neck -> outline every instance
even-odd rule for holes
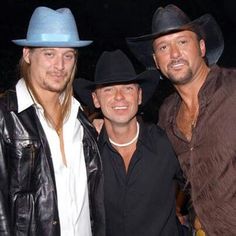
[[[33,85],[35,84],[29,84],[29,86],[27,86],[28,90],[31,95],[33,100],[38,103],[42,105],[44,108],[55,109],[56,106],[57,108],[59,104],[60,106],[60,96],[61,94],[57,92],[53,92],[42,89],[36,86]]]
[[[60,107],[60,98],[59,94],[43,94],[45,95],[40,95],[40,99],[42,103],[43,106],[47,109],[55,109],[59,107]]]
[[[208,74],[210,70],[204,63],[194,76],[190,82],[185,84],[179,85],[175,85],[175,87],[179,94],[183,102],[189,108],[194,107],[197,105],[198,107],[198,95],[201,88],[205,82]]]
[[[129,123],[131,124],[121,125],[108,125],[106,121],[105,120],[105,125],[110,142],[114,145],[118,147],[123,147],[128,146],[134,143],[138,139],[139,131],[139,125],[136,119]]]
[[[55,93],[40,93],[40,94],[35,91],[36,93],[34,96],[31,90],[29,90],[29,92],[32,98],[35,103],[38,103],[43,107],[44,111],[45,118],[48,120],[58,133],[58,130],[61,130],[63,121],[62,120],[61,114],[62,114],[61,106],[59,96],[59,94]]]

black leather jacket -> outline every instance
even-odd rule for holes
[[[60,236],[60,225],[58,213],[56,187],[52,160],[48,143],[40,122],[33,106],[19,113],[17,110],[17,100],[15,91],[9,89],[0,99],[0,236],[17,236],[40,236],[44,235],[51,236]],[[78,113],[78,118],[84,128],[84,135],[83,139],[85,160],[87,169],[91,217],[92,221],[93,235],[104,235],[103,181],[102,169],[100,156],[96,142],[96,133],[81,110]]]

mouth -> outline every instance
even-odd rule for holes
[[[183,66],[187,65],[187,62],[183,60],[178,60],[180,61],[175,61],[170,63],[168,66],[169,69],[172,69],[177,70],[182,69]]]
[[[127,106],[113,106],[112,108],[115,110],[125,110],[129,107]]]
[[[60,78],[64,78],[64,75],[62,74],[52,74],[53,77]]]
[[[53,72],[49,73],[50,76],[55,77],[61,78],[66,76],[66,73],[62,72]]]
[[[176,64],[171,64],[171,66],[170,67],[174,69],[178,69],[184,66],[184,64],[182,63],[174,63]]]

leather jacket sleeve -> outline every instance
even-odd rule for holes
[[[10,216],[9,218],[10,209],[8,199],[8,180],[5,154],[4,141],[2,134],[1,130],[0,137],[0,235],[2,236],[6,236],[11,235],[10,230]]]
[[[88,184],[90,204],[91,221],[92,227],[93,236],[105,236],[105,216],[103,188],[103,174],[101,158],[97,144],[96,140],[97,138],[97,134],[95,129],[88,120],[80,109],[78,116],[78,120],[79,119],[84,128],[84,136],[83,141],[84,147],[84,151],[88,180]]]

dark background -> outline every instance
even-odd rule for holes
[[[126,52],[134,64],[138,72],[144,70],[143,66],[137,61],[129,51],[125,42],[125,37],[136,36],[150,32],[152,16],[157,7],[166,5],[172,3],[178,6],[188,14],[190,18],[194,19],[206,13],[212,14],[219,24],[223,32],[225,43],[225,49],[220,59],[218,64],[227,67],[234,67],[236,64],[236,0],[179,0],[173,1],[169,0],[59,0],[55,1],[45,0],[8,0],[1,6],[0,23],[0,30],[1,34],[0,41],[0,91],[3,91],[11,86],[18,78],[16,66],[21,55],[22,48],[13,44],[10,40],[14,39],[25,38],[28,25],[31,16],[34,9],[39,6],[47,6],[54,9],[65,7],[69,7],[73,13],[75,17],[81,39],[91,39],[95,42],[90,46],[81,50],[78,65],[77,77],[83,77],[89,79],[93,79],[93,75],[96,62],[102,51],[107,50],[111,50],[119,48]],[[156,111],[165,96],[171,92],[168,82],[162,80],[158,90],[148,107],[150,119],[156,119]]]

